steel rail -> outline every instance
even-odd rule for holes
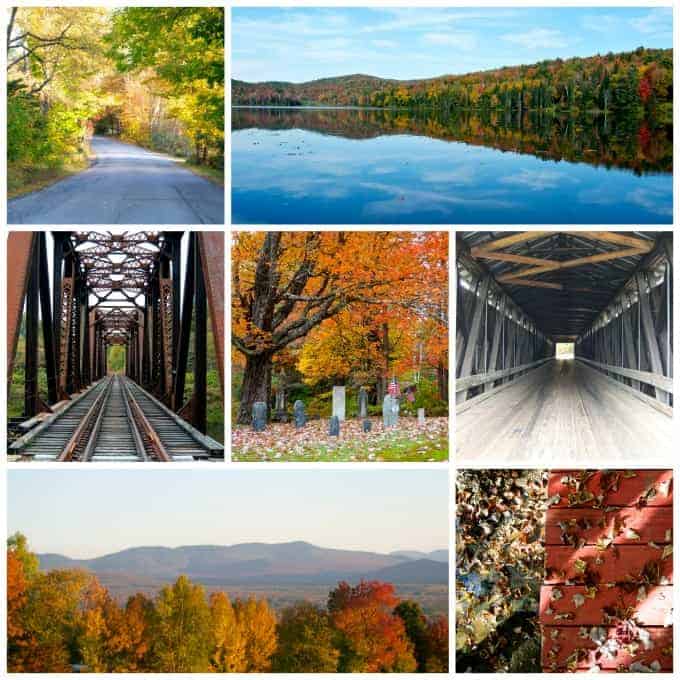
[[[94,427],[103,412],[103,407],[108,397],[111,387],[111,378],[97,397],[81,420],[76,429],[56,459],[59,462],[67,462],[72,461],[78,446],[81,442],[83,437],[88,431],[90,424]]]

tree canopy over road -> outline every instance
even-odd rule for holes
[[[200,166],[223,168],[224,33],[222,8],[124,8],[113,10],[82,7],[55,7],[39,8],[17,7],[10,9],[7,28],[8,72],[8,187],[10,196],[39,186],[87,165],[88,141],[92,133],[111,134],[145,147],[185,157]]]

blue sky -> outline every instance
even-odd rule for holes
[[[672,9],[660,7],[484,8],[372,8],[233,8],[232,13],[232,77],[248,81],[281,80],[300,82],[322,77],[362,73],[388,78],[423,78],[533,62],[556,57],[589,56],[599,53],[631,50],[641,45],[648,47],[672,47]]]
[[[92,557],[134,546],[168,546],[304,540],[321,546],[387,552],[400,549],[431,550],[448,546],[448,483],[446,470],[325,469],[321,470],[218,470],[216,466],[206,466],[206,470],[171,469],[139,470],[12,470],[8,472],[8,532],[22,531],[36,552],[56,552],[73,557]]]

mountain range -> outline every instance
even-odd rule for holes
[[[211,545],[185,546],[175,548],[159,547],[136,547],[90,559],[74,559],[58,554],[38,554],[42,570],[83,568],[107,580],[129,581],[134,579],[169,582],[184,574],[194,581],[206,585],[283,585],[294,584],[317,585],[333,584],[339,580],[355,581],[361,578],[383,580],[398,584],[448,584],[448,550],[438,550],[428,553],[416,551],[397,551],[387,554],[364,551],[325,548],[301,541],[274,544],[262,543],[245,543],[227,546]]]
[[[414,107],[499,108],[518,107],[537,110],[549,108],[594,110],[602,107],[606,110],[648,104],[672,104],[673,49],[639,48],[632,51],[562,59],[558,58],[467,73],[412,80],[392,80],[365,74],[352,74],[301,82],[272,81],[250,82],[233,79],[231,83],[232,105],[263,106],[305,106],[312,105],[398,107]],[[640,95],[640,91],[653,92],[653,96]],[[642,79],[646,84],[639,90]]]

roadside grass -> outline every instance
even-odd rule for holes
[[[224,170],[209,166],[199,165],[186,161],[180,161],[176,160],[174,161],[191,172],[206,179],[219,186],[224,187]]]
[[[69,160],[59,167],[45,168],[38,168],[26,165],[8,164],[7,171],[7,196],[11,199],[43,189],[74,174],[81,172],[89,167],[90,161],[86,155]]]

